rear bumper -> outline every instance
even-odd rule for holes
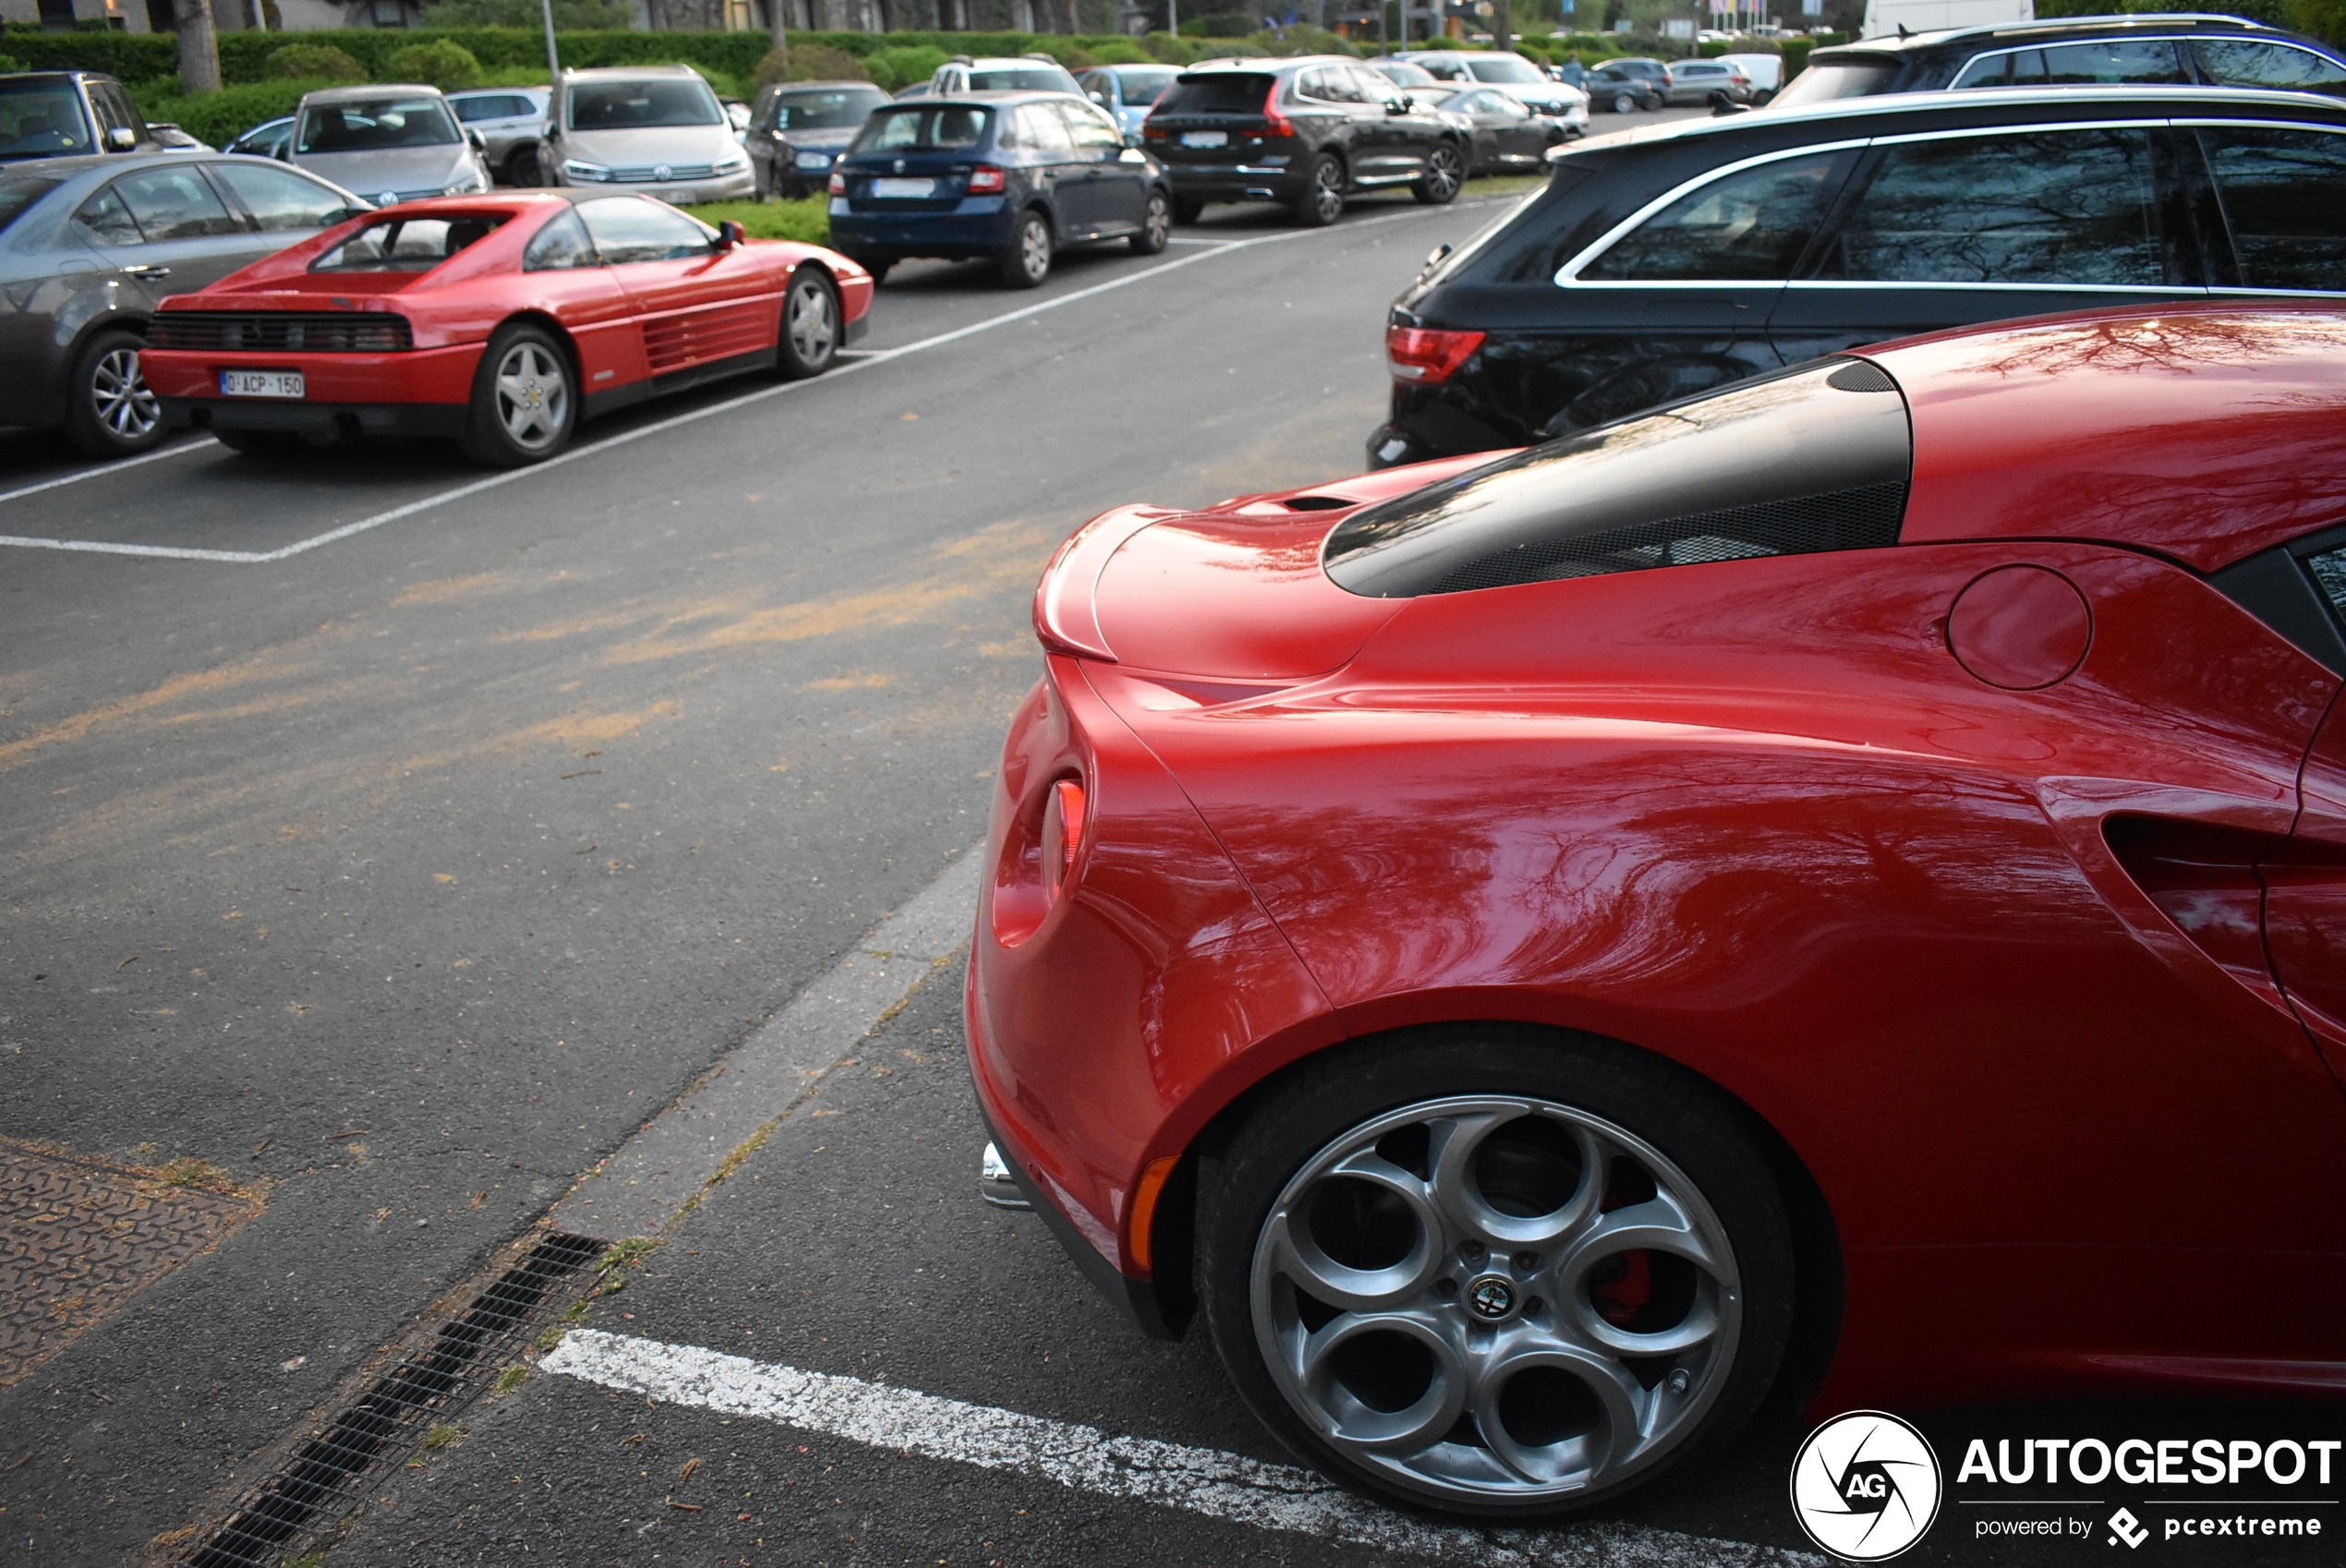
[[[161,401],[165,418],[174,429],[226,429],[330,436],[354,429],[361,435],[452,439],[463,433],[467,411],[465,404],[339,404],[308,400],[292,402],[164,397]]]
[[[830,247],[852,258],[893,260],[915,257],[958,258],[999,252],[1011,243],[1014,212],[1002,197],[965,198],[954,211],[928,213],[855,212],[846,198],[834,198],[830,205]]]
[[[1210,202],[1268,201],[1289,203],[1301,197],[1307,181],[1303,173],[1286,165],[1251,164],[1166,164],[1167,176],[1176,198]]]
[[[141,368],[151,390],[167,404],[182,402],[228,409],[299,408],[316,404],[350,405],[464,404],[470,397],[474,374],[486,344],[474,344],[387,354],[315,354],[149,348],[140,355]],[[302,403],[288,404],[223,398],[218,392],[220,371],[234,369],[298,370],[304,375],[308,396]],[[246,419],[236,413],[224,421],[236,428],[281,428],[292,427]]]

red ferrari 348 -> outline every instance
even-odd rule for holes
[[[146,379],[174,426],[202,428],[242,452],[369,434],[453,437],[475,460],[501,466],[539,462],[565,448],[582,418],[712,379],[759,369],[794,378],[818,375],[865,326],[874,287],[868,272],[846,257],[810,244],[747,240],[731,222],[715,229],[646,196],[579,190],[512,192],[411,201],[350,220],[200,290],[164,300],[140,358]]]
[[[1334,1478],[1409,1503],[1489,1518],[1561,1512],[1621,1496],[1712,1454],[1786,1378],[1826,1409],[2097,1390],[2346,1393],[2346,317],[2270,306],[2103,313],[1968,330],[1813,363],[1523,452],[1397,469],[1187,513],[1130,506],[1094,519],[1058,552],[1034,607],[1048,672],[1015,716],[998,776],[966,1005],[976,1093],[1009,1171],[1095,1281],[1160,1335],[1200,1313],[1240,1391],[1282,1440]]]

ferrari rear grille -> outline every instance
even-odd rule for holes
[[[1906,485],[1893,482],[1684,515],[1606,531],[1526,544],[1496,551],[1459,567],[1435,585],[1433,592],[1446,593],[1564,578],[1742,559],[1895,546],[1905,506]]]
[[[149,332],[150,346],[168,349],[332,353],[378,353],[407,351],[414,345],[409,320],[397,313],[165,310],[155,316]]]

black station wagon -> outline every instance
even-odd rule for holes
[[[2346,294],[2346,103],[2308,94],[2207,89],[2081,87],[1891,95],[1661,126],[1554,151],[1549,186],[1457,252],[1439,254],[1391,308],[1386,337],[1393,384],[1391,419],[1369,440],[1371,462],[1382,465],[1532,442],[1609,421],[1727,382],[1866,344],[1976,322],[2101,306],[2235,295]]]

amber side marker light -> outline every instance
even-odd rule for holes
[[[1050,900],[1057,901],[1072,872],[1085,821],[1086,801],[1082,786],[1073,778],[1062,778],[1053,783],[1046,805],[1042,837],[1046,888]]]
[[[1177,1157],[1166,1156],[1151,1162],[1144,1169],[1135,1188],[1130,1211],[1130,1248],[1134,1263],[1144,1271],[1152,1268],[1152,1233],[1154,1212],[1164,1188],[1177,1163]]]

